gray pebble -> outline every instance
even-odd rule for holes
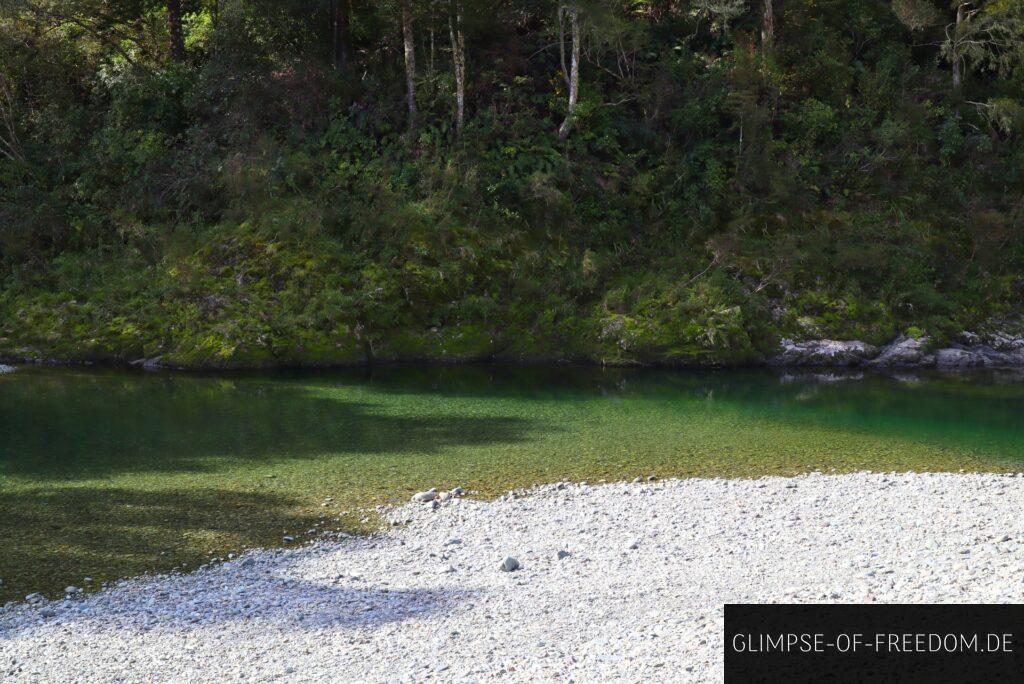
[[[499,567],[500,570],[504,572],[512,572],[517,570],[521,567],[519,561],[515,558],[511,556],[507,556],[502,562]]]

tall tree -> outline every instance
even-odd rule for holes
[[[959,90],[962,86],[965,48],[970,40],[966,24],[970,21],[978,10],[969,8],[974,3],[966,2],[961,2],[956,5],[956,15],[954,23],[949,26],[946,31],[947,41],[944,47],[944,51],[951,64],[952,72],[952,82],[954,89]]]
[[[167,0],[167,12],[168,26],[170,41],[170,55],[173,60],[180,63],[185,61],[186,57],[183,28],[182,23],[182,13],[180,0]]]
[[[351,9],[350,0],[332,0],[331,4],[332,44],[332,55],[335,66],[342,71],[347,70],[350,62],[350,23]]]
[[[941,58],[950,64],[952,85],[955,90],[961,90],[968,71],[987,69],[1004,73],[1024,57],[1024,6],[1017,0],[955,0],[943,10],[929,0],[894,0],[893,7],[899,20],[912,31],[920,31],[944,24],[943,36],[938,42]]]
[[[558,131],[559,139],[564,140],[568,137],[571,131],[579,94],[579,72],[581,49],[580,9],[577,5],[567,6],[559,6],[559,36],[560,54],[562,67],[568,89],[568,103],[566,116]],[[571,39],[571,63],[566,74],[564,39],[564,18],[567,14],[569,19]]]
[[[658,22],[663,20],[668,17],[672,9],[672,0],[651,0],[649,7],[649,13],[652,20]]]
[[[412,21],[412,14],[409,0],[401,0],[401,19],[403,39],[407,96],[408,128],[410,132],[415,130],[417,123],[416,87],[416,73],[415,50]]]
[[[16,101],[9,83],[4,74],[0,71],[0,121],[3,125],[0,131],[0,153],[12,161],[25,162],[25,158],[22,152],[17,130],[17,122],[15,112]]]
[[[747,0],[692,0],[691,15],[709,22],[709,28],[714,33],[722,35],[729,35],[732,23],[747,11]]]
[[[455,80],[455,125],[457,134],[461,133],[464,122],[465,104],[465,43],[463,29],[463,13],[462,0],[453,0],[452,12],[449,16],[449,24]]]
[[[893,0],[892,7],[898,19],[913,33],[935,25],[941,21],[938,10],[932,0]]]
[[[763,52],[769,53],[773,50],[775,38],[775,23],[774,0],[763,0],[762,23],[762,28],[761,35]]]

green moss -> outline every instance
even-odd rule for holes
[[[420,237],[446,222],[430,212],[415,214],[415,223],[404,228],[415,240],[398,252],[355,249],[327,235],[300,232],[295,204],[286,202],[256,220],[221,225],[170,239],[156,260],[147,259],[131,247],[66,255],[0,287],[0,352],[6,356],[78,361],[130,361],[160,357],[164,363],[189,368],[263,368],[277,366],[323,366],[399,360],[470,361],[492,358],[523,360],[572,360],[614,365],[658,364],[705,366],[756,363],[772,354],[780,337],[858,339],[881,345],[911,327],[942,342],[963,328],[961,319],[947,315],[900,316],[893,304],[857,289],[807,288],[796,294],[756,288],[730,270],[719,268],[694,272],[695,262],[672,255],[655,258],[639,273],[609,254],[567,250],[551,263],[527,241],[500,239],[463,227],[450,227],[452,243]],[[963,320],[983,318],[980,308],[972,308]],[[543,238],[544,250],[565,249]]]

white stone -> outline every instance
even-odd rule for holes
[[[36,681],[412,681],[492,681],[524,682],[541,681],[722,681],[722,604],[803,601],[902,603],[1002,603],[1020,600],[1024,569],[1024,481],[987,474],[852,474],[749,480],[695,479],[596,486],[542,486],[503,503],[467,499],[434,512],[416,503],[385,512],[408,523],[370,536],[322,537],[308,546],[245,552],[261,571],[239,572],[240,562],[214,564],[188,574],[140,577],[70,601],[10,604],[0,610],[0,648],[6,673],[10,663],[32,663],[13,677]],[[494,550],[515,552],[529,572],[498,573]],[[558,559],[565,548],[572,548],[572,560]],[[617,554],[639,538],[639,548]]]
[[[431,488],[431,489],[417,493],[412,496],[411,501],[417,503],[428,503],[434,501],[437,496],[437,492],[435,488]]]

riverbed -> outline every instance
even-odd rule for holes
[[[123,576],[188,569],[253,548],[296,545],[332,529],[366,533],[380,528],[373,506],[405,502],[417,490],[460,486],[483,498],[546,482],[631,480],[637,477],[750,477],[860,471],[1015,471],[1024,461],[1024,381],[1019,373],[959,374],[741,370],[698,372],[557,367],[455,367],[395,366],[350,371],[213,375],[22,366],[0,376],[0,537],[6,541],[0,560],[0,601],[19,600],[37,590],[55,598],[69,585],[92,591]]]

